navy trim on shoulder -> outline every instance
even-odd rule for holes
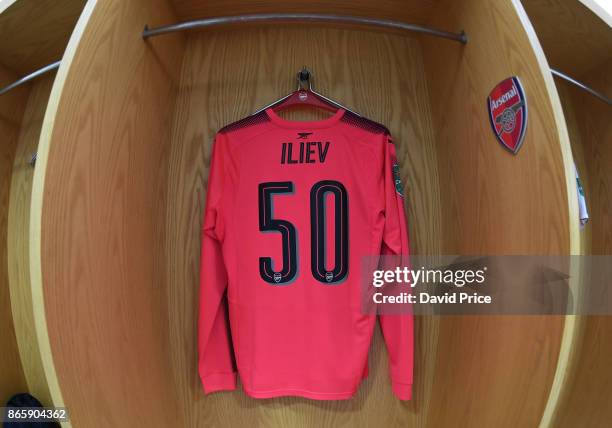
[[[224,134],[230,132],[235,131],[239,129],[251,126],[270,121],[268,116],[265,111],[263,111],[256,114],[246,117],[235,122],[229,124],[221,128],[218,132]]]
[[[379,123],[361,116],[359,116],[353,113],[346,111],[344,115],[342,116],[341,121],[353,126],[360,128],[371,133],[378,134],[390,134],[388,128],[383,125]]]

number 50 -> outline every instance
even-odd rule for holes
[[[331,285],[342,281],[348,273],[348,196],[345,188],[340,182],[331,180],[325,180],[315,183],[312,187],[310,193],[311,253],[311,273],[316,280],[322,283]],[[271,257],[259,257],[259,264],[260,275],[264,281],[274,285],[289,284],[295,279],[298,270],[297,237],[296,227],[289,221],[273,218],[273,194],[293,194],[294,186],[292,182],[267,182],[259,184],[259,230],[263,232],[279,232],[282,236],[282,269],[277,271],[273,269]],[[335,242],[334,269],[326,270],[326,225],[325,198],[328,193],[334,195],[334,211],[335,215],[334,234]]]

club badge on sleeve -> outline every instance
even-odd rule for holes
[[[404,188],[401,180],[400,173],[400,166],[396,163],[394,163],[392,167],[395,185],[396,192],[397,192],[399,196],[404,197]]]
[[[525,134],[527,122],[527,103],[524,92],[518,77],[514,76],[506,79],[501,82],[491,91],[487,100],[489,116],[490,122],[497,139],[504,147],[514,154],[518,152],[523,142]]]

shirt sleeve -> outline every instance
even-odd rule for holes
[[[224,135],[217,134],[213,148],[207,189],[205,210],[201,238],[201,256],[198,339],[198,369],[205,394],[223,390],[232,390],[236,388],[236,368],[231,343],[227,305],[226,289],[228,280],[222,252],[222,245],[224,233],[224,215],[222,195],[224,190],[224,181],[227,181],[226,166],[228,162],[226,151],[226,139]]]
[[[385,219],[381,252],[382,256],[398,256],[392,258],[403,266],[407,266],[409,253],[407,223],[404,207],[404,193],[394,144],[390,135],[386,133],[384,145],[384,180],[382,180],[384,187],[384,211]],[[390,375],[393,393],[401,400],[410,400],[412,396],[413,368],[413,314],[409,313],[380,315],[379,320],[388,352]]]

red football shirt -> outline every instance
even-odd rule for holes
[[[326,400],[351,398],[367,374],[367,357],[377,316],[361,311],[362,257],[380,254],[408,255],[408,240],[401,185],[398,180],[395,150],[390,134],[384,126],[341,109],[327,119],[316,121],[288,121],[269,109],[224,127],[216,134],[211,163],[202,236],[199,336],[199,372],[205,393],[236,389],[236,374],[240,375],[245,393],[253,397],[298,396]],[[413,358],[413,320],[411,315],[385,315],[379,317],[388,352],[392,390],[403,401],[411,398]]]

